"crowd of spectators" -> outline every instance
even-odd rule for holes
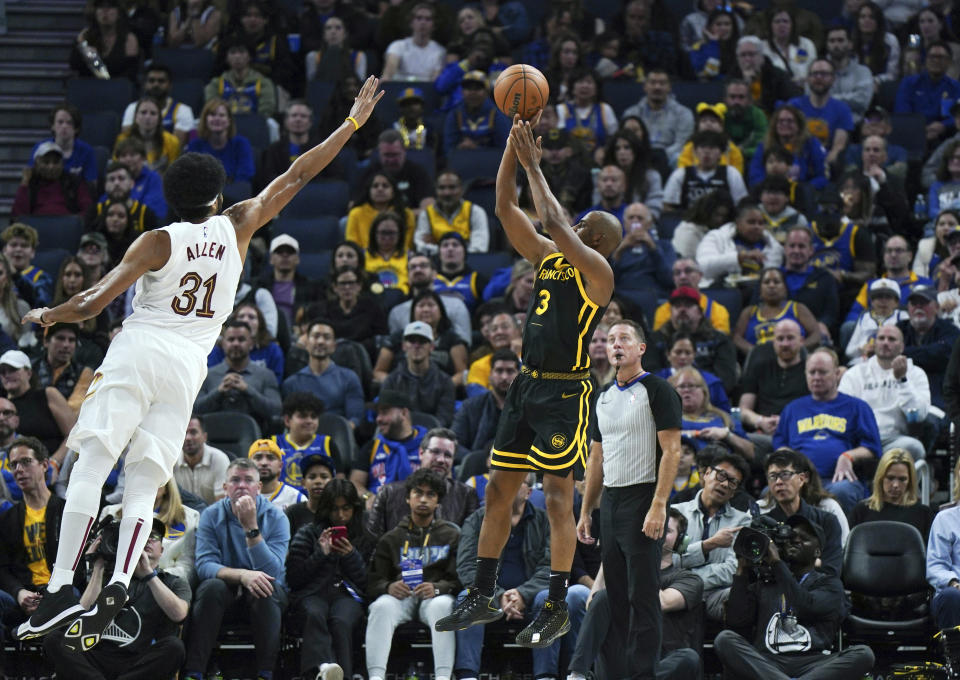
[[[537,125],[545,177],[573,224],[590,210],[606,210],[622,221],[624,238],[611,258],[617,289],[589,346],[597,388],[614,377],[605,339],[613,321],[634,318],[647,334],[643,367],[670,380],[683,404],[683,449],[661,568],[665,665],[678,674],[699,656],[706,625],[725,627],[715,641],[721,662],[744,677],[796,676],[819,664],[821,677],[860,677],[874,661],[866,646],[826,656],[850,607],[839,579],[847,533],[865,521],[890,520],[913,525],[929,545],[929,579],[938,626],[960,625],[960,565],[950,547],[960,534],[956,508],[936,512],[918,502],[916,462],[925,458],[942,484],[948,472],[936,456],[960,410],[960,80],[960,17],[949,2],[847,0],[826,17],[784,0],[761,12],[700,0],[688,15],[662,0],[628,0],[607,14],[587,2],[372,2],[247,0],[160,2],[94,1],[70,63],[79,79],[97,75],[91,49],[111,76],[137,85],[106,155],[84,141],[84,115],[67,101],[50,111],[50,136],[34,145],[13,208],[12,224],[0,234],[0,452],[4,485],[0,485],[0,608],[5,626],[29,616],[50,573],[64,491],[75,455],[63,443],[109,343],[132,308],[133,288],[91,321],[35,330],[18,322],[30,307],[57,304],[102,279],[141,232],[176,221],[163,196],[162,173],[182,152],[212,153],[225,165],[232,201],[263,188],[341,122],[362,79],[378,74],[391,93],[316,182],[338,188],[312,213],[280,218],[251,247],[234,312],[212,354],[173,479],[157,492],[158,522],[133,582],[150,595],[155,652],[193,679],[215,670],[218,621],[250,620],[259,677],[273,678],[282,630],[301,637],[302,677],[366,676],[384,680],[395,627],[417,619],[431,627],[436,678],[479,678],[483,631],[433,632],[472,575],[490,448],[507,390],[521,368],[520,347],[538,264],[516,259],[496,217],[487,150],[502,150],[511,122],[492,102],[493,83],[507,64],[527,63],[543,70],[552,94]],[[561,641],[572,655],[568,678],[619,664],[596,549],[580,544],[572,573],[570,635],[532,656],[536,678],[560,678]],[[550,543],[542,494],[532,476],[516,498],[497,596],[509,622],[529,619],[544,602]],[[790,527],[795,546],[766,556],[773,576],[759,586],[732,549],[737,531],[761,511]],[[31,227],[32,217],[72,215],[84,222],[78,249],[46,272],[34,262],[62,244]],[[197,102],[176,99],[178,74],[160,56],[172,49],[202,51],[213,65]],[[249,416],[261,436],[248,450],[221,450],[207,442],[206,418],[227,413]],[[760,645],[775,597],[798,604],[790,616],[806,633],[806,644]],[[124,485],[122,457],[104,488],[104,518],[116,515]],[[47,644],[54,665],[72,663],[55,636]],[[520,205],[538,222],[527,185],[521,176]],[[314,83],[328,84],[329,101],[309,99]],[[166,625],[183,623],[181,640]]]

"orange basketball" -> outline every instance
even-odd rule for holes
[[[512,119],[515,114],[519,114],[522,119],[530,119],[547,104],[549,93],[549,89],[546,78],[537,68],[524,64],[515,64],[504,70],[498,78],[494,86],[494,102],[503,113]]]

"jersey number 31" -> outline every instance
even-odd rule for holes
[[[201,305],[196,311],[196,316],[203,318],[211,318],[215,315],[211,307],[217,277],[216,273],[204,281],[197,272],[189,272],[182,277],[180,285],[186,288],[180,295],[174,297],[171,302],[171,308],[177,315],[186,316],[193,312],[198,302],[197,293],[201,287],[205,288]]]

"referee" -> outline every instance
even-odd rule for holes
[[[661,616],[659,594],[659,568],[666,521],[666,507],[680,458],[681,401],[674,388],[664,380],[642,369],[641,360],[646,348],[642,329],[630,319],[615,323],[608,331],[607,350],[609,361],[617,369],[616,380],[605,387],[597,397],[596,419],[591,428],[592,443],[586,473],[586,487],[577,531],[579,540],[591,544],[591,512],[600,505],[602,561],[610,603],[629,602],[630,607],[611,606],[612,627],[626,632],[626,667],[632,669],[631,679],[653,680],[661,642]]]

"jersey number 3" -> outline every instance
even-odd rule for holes
[[[193,312],[198,302],[197,293],[201,287],[206,288],[201,305],[196,311],[196,316],[203,318],[212,318],[214,314],[211,305],[217,278],[216,274],[204,281],[197,272],[189,272],[182,277],[180,285],[186,288],[180,295],[174,297],[171,302],[171,308],[177,315],[186,316]]]
[[[550,296],[550,292],[547,290],[541,290],[538,295],[539,300],[539,304],[534,310],[537,315],[543,315],[547,310],[549,306]]]

